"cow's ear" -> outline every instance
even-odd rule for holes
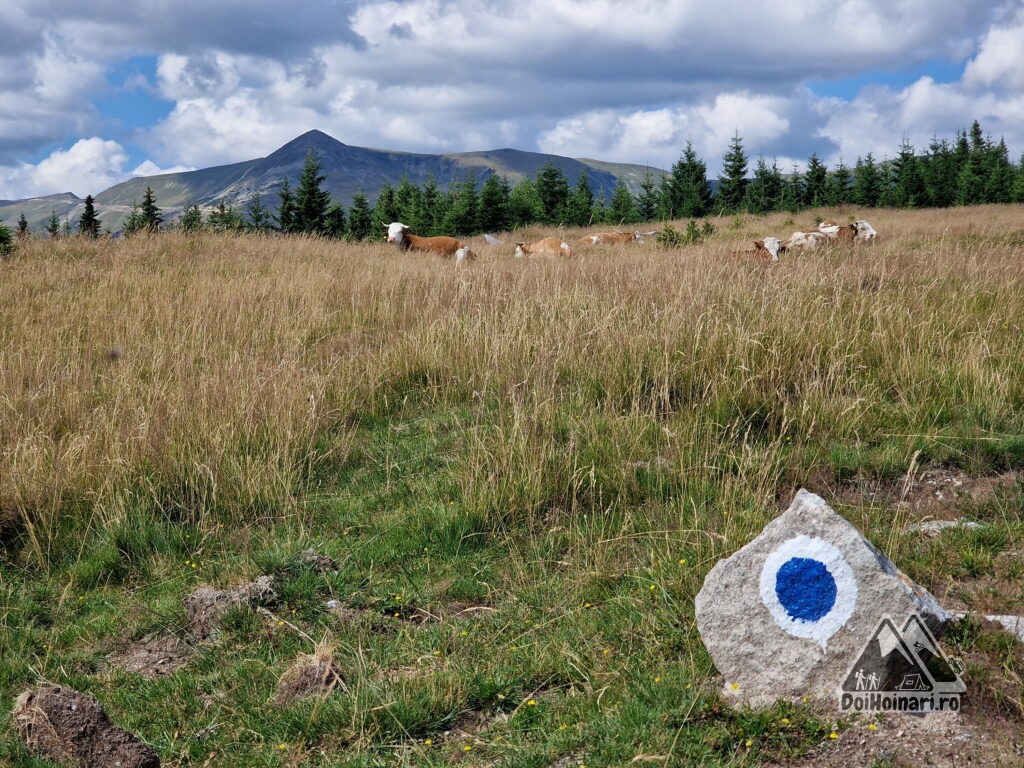
[[[755,240],[754,243],[755,249],[762,249],[766,246],[764,246],[764,242],[761,240]]]

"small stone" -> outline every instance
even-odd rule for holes
[[[959,528],[971,530],[976,530],[984,527],[981,523],[960,519],[954,520],[930,520],[910,525],[907,529],[910,532],[922,533],[928,535],[936,535],[946,530],[951,529]]]
[[[886,614],[900,624],[916,613],[934,634],[950,618],[930,593],[913,582],[855,528],[816,495],[800,489],[788,510],[766,526],[757,538],[710,570],[696,599],[696,619],[701,636],[725,682],[725,698],[735,705],[763,706],[780,699],[797,700],[805,696],[837,703],[842,683]]]

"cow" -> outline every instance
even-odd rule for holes
[[[754,240],[754,256],[765,260],[774,263],[779,261],[779,254],[785,252],[787,249],[779,239],[775,237],[766,237],[762,240]]]
[[[578,245],[619,244],[623,244],[631,242],[643,242],[645,236],[637,231],[632,232],[605,232],[584,236],[577,241]]]
[[[853,225],[856,229],[856,239],[872,241],[876,238],[877,232],[869,222],[865,220],[858,220],[853,223]]]
[[[574,253],[570,245],[556,237],[549,237],[530,243],[520,242],[516,243],[515,258],[531,257],[552,258],[562,257],[571,259]]]
[[[842,226],[832,220],[827,220],[820,223],[818,227],[818,232],[825,235],[830,239],[847,240],[853,240],[857,232],[855,225],[851,224]]]
[[[820,232],[810,232],[796,231],[782,244],[786,250],[797,248],[805,248],[812,251],[828,241],[828,236]]]
[[[406,251],[417,250],[435,254],[447,258],[457,256],[459,252],[464,251],[461,260],[457,259],[458,263],[464,260],[476,258],[474,253],[466,245],[456,238],[443,236],[433,237],[422,237],[412,234],[409,227],[399,222],[394,222],[387,226],[387,241],[395,244],[398,249]]]

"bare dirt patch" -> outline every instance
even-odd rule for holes
[[[158,679],[169,675],[189,662],[195,654],[195,650],[187,643],[174,634],[150,635],[132,643],[122,652],[111,658],[111,665],[142,676],[149,679]]]
[[[222,590],[203,586],[184,598],[185,607],[188,613],[188,628],[197,639],[205,639],[211,636],[218,627],[221,619],[230,609],[242,606],[250,607],[272,603],[276,597],[271,576],[260,576],[255,580],[227,590]]]
[[[834,766],[863,766],[880,765],[904,768],[931,766],[939,768],[963,768],[967,766],[982,768],[998,768],[1022,765],[1021,724],[980,714],[954,714],[937,713],[919,717],[889,714],[876,720],[861,720],[840,734],[838,738],[825,741],[803,756],[792,761],[773,764],[777,768],[830,768]]]
[[[64,687],[45,682],[34,689],[24,692],[17,698],[13,713],[18,733],[31,750],[51,760],[92,768],[159,768],[160,762],[155,751],[132,734],[112,724],[96,698]]]
[[[836,500],[846,504],[869,503],[903,506],[920,518],[955,519],[957,508],[965,504],[977,504],[990,500],[1000,491],[1014,484],[1022,475],[1017,471],[1010,471],[996,475],[972,476],[960,469],[939,467],[921,470],[900,478],[885,480],[857,480],[839,489]]]

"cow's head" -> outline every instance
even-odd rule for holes
[[[409,227],[399,222],[393,222],[387,226],[387,241],[393,243],[401,245],[404,242],[405,236],[409,231]]]
[[[470,248],[469,246],[463,246],[454,253],[455,259],[457,265],[464,262],[476,260],[477,256]]]
[[[780,240],[775,237],[767,237],[762,241],[755,241],[755,248],[759,248],[768,252],[771,256],[773,261],[778,261],[780,253],[785,251],[785,248]]]
[[[862,239],[871,240],[875,238],[877,234],[877,232],[869,222],[865,220],[858,220],[853,223],[857,232],[857,236]]]
[[[523,258],[526,254],[523,247],[525,245],[525,241],[516,243],[515,256],[517,258]]]
[[[636,242],[640,243],[644,242],[644,235],[638,231],[633,231],[633,237]]]

